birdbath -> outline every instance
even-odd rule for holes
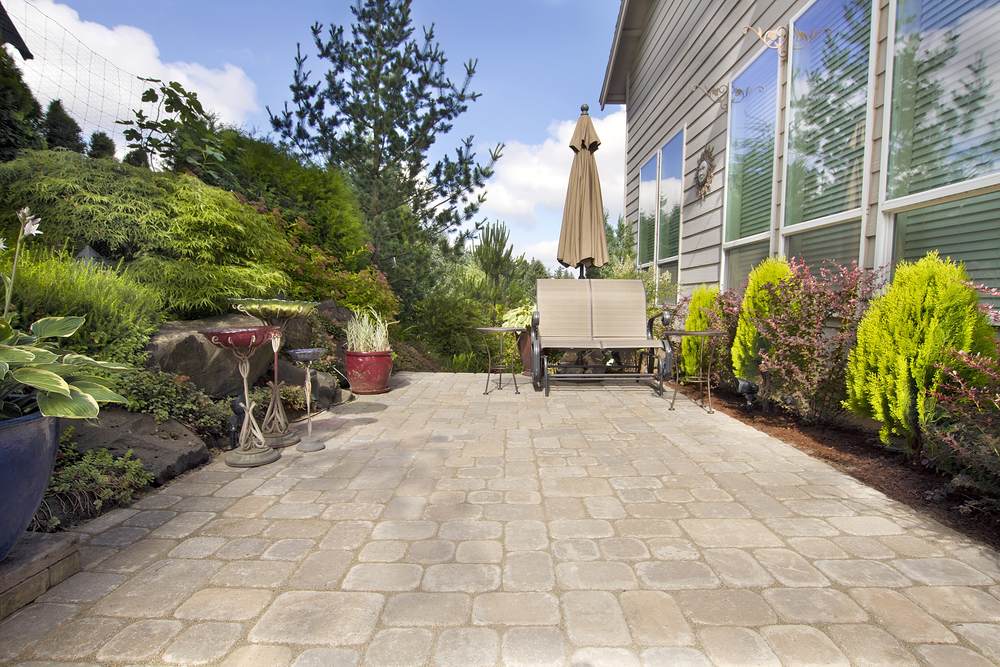
[[[270,447],[277,448],[287,447],[299,443],[300,437],[289,429],[289,423],[280,394],[281,383],[279,378],[278,361],[278,353],[283,342],[285,328],[291,319],[308,315],[318,306],[316,302],[275,299],[237,299],[232,301],[232,305],[239,311],[252,316],[277,329],[278,333],[271,341],[273,352],[273,379],[268,383],[271,389],[271,398],[261,425],[266,442]]]
[[[298,362],[304,362],[306,366],[304,385],[304,391],[306,404],[307,434],[308,440],[300,442],[297,446],[297,450],[304,452],[310,452],[319,451],[325,448],[325,444],[311,441],[312,431],[311,393],[312,389],[311,376],[313,362],[322,358],[327,350],[321,348],[307,348],[295,349],[286,351],[289,357]]]
[[[216,346],[229,350],[237,360],[237,367],[243,381],[243,399],[244,417],[237,448],[226,453],[225,458],[226,464],[233,467],[255,467],[273,462],[280,458],[280,453],[266,444],[263,434],[253,415],[255,404],[251,402],[248,381],[250,358],[259,347],[279,335],[279,327],[269,326],[252,327],[205,330],[198,332]]]

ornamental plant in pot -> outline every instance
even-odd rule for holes
[[[388,336],[388,323],[373,309],[369,308],[359,312],[347,324],[345,329],[346,341],[346,374],[352,392],[356,394],[380,394],[388,391],[388,382],[392,367],[392,354]]]
[[[58,446],[57,418],[81,419],[98,417],[101,402],[126,403],[125,399],[108,387],[108,373],[126,368],[122,365],[98,361],[87,356],[60,351],[56,341],[73,335],[84,323],[84,317],[46,317],[33,322],[26,331],[12,326],[13,314],[11,305],[16,278],[17,262],[26,238],[40,234],[38,218],[33,217],[26,208],[18,212],[19,230],[9,275],[2,275],[5,288],[4,310],[0,322],[0,508],[0,560],[4,559],[28,526],[44,495],[53,467]],[[7,249],[0,238],[0,251]]]

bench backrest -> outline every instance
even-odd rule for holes
[[[544,337],[601,338],[646,338],[646,302],[643,284],[640,280],[539,279],[537,283],[537,307],[539,314],[539,334]]]

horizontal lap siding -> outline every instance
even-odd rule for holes
[[[788,0],[727,0],[723,2],[699,0],[659,0],[652,5],[628,80],[626,185],[625,198],[626,219],[634,225],[638,208],[638,177],[640,166],[677,132],[686,128],[683,222],[681,240],[681,284],[689,290],[696,284],[719,281],[728,114],[724,105],[712,101],[698,86],[711,90],[730,82],[734,74],[761,51],[761,44],[754,34],[743,35],[744,25],[768,29],[784,25],[807,2]],[[711,190],[702,201],[693,180],[698,158],[708,144],[715,149],[716,167]],[[885,27],[881,25],[877,83],[884,73]],[[787,77],[784,72],[778,85],[783,117]],[[784,138],[782,116],[776,137],[780,153]],[[878,147],[880,105],[876,110],[876,133],[872,139]],[[871,187],[869,201],[873,207],[877,201],[877,187]],[[872,162],[874,185],[878,183],[878,159]],[[779,217],[780,197],[773,203],[775,225]],[[874,220],[870,220],[866,233],[874,236]],[[887,14],[887,0],[879,14]]]

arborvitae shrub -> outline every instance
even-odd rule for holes
[[[98,159],[106,158],[113,159],[116,147],[112,138],[104,132],[98,131],[91,134],[87,156]]]
[[[62,148],[79,153],[83,153],[86,147],[82,137],[82,131],[80,126],[68,113],[62,104],[61,100],[53,100],[48,107],[43,124],[46,142],[48,149]]]
[[[702,285],[693,291],[689,302],[687,315],[684,328],[688,331],[706,330],[710,328],[712,317],[712,311],[716,310],[719,293],[718,287]],[[703,370],[699,368],[702,357],[702,348],[706,343],[705,339],[699,337],[687,336],[682,338],[681,351],[684,372],[689,376],[697,374]]]
[[[856,345],[850,355],[847,373],[847,406],[858,415],[875,419],[881,423],[880,437],[885,444],[898,441],[913,453],[919,453],[921,445],[921,429],[935,414],[934,394],[944,374],[941,365],[949,351],[993,354],[993,333],[985,314],[978,308],[978,296],[962,266],[933,252],[915,263],[903,262],[897,265],[894,278],[887,292],[874,300],[859,324]]]
[[[731,351],[733,370],[736,377],[752,381],[759,381],[759,352],[761,343],[755,320],[766,318],[771,309],[774,292],[767,286],[776,285],[791,278],[791,271],[787,262],[782,258],[766,258],[750,272],[746,289],[744,293],[736,332]]]

